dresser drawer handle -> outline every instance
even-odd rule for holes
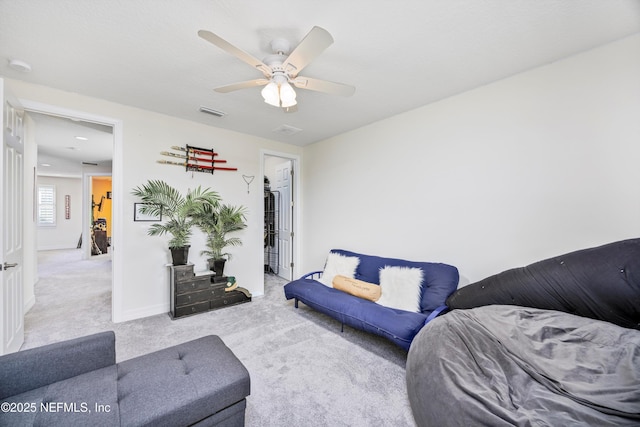
[[[195,307],[191,307],[191,311],[194,312],[196,312],[196,308]]]

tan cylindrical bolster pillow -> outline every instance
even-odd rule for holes
[[[336,275],[332,282],[334,288],[358,297],[372,301],[377,301],[381,295],[381,288],[379,285],[370,283],[340,275]]]

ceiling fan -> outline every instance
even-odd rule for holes
[[[287,112],[296,111],[296,93],[293,87],[343,96],[351,96],[355,91],[355,87],[349,85],[300,76],[299,72],[334,42],[333,38],[326,30],[315,25],[292,52],[288,41],[284,39],[274,39],[271,43],[273,54],[267,56],[262,61],[236,47],[212,32],[205,30],[198,31],[198,36],[240,59],[263,73],[264,77],[217,87],[213,90],[222,93],[226,93],[237,90],[259,86],[265,86],[261,92],[265,102],[270,105],[283,108]]]

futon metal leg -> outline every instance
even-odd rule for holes
[[[294,300],[294,306],[297,310],[298,306],[298,300],[296,297]]]
[[[344,323],[341,323],[341,333],[345,332],[344,331]]]

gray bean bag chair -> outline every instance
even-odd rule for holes
[[[574,252],[501,273],[457,290],[447,301],[451,311],[427,324],[414,339],[408,354],[406,375],[409,399],[416,423],[421,426],[639,426],[640,420],[640,239],[632,239]]]

